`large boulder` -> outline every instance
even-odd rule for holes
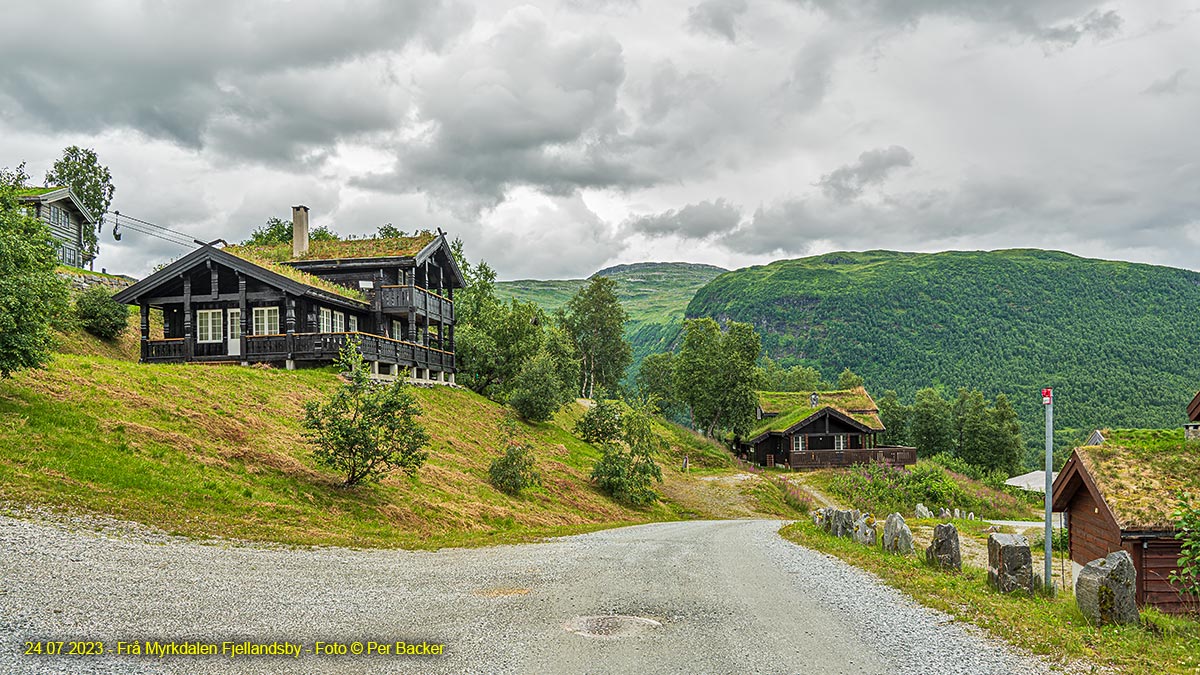
[[[832,516],[830,533],[835,536],[840,537],[852,537],[855,528],[855,524],[862,514],[857,510],[835,510]]]
[[[878,536],[876,526],[876,520],[869,514],[864,514],[858,518],[854,524],[853,537],[858,543],[872,547],[876,546],[878,542]]]
[[[914,550],[912,533],[900,513],[891,513],[885,521],[883,537],[883,550],[903,554],[911,554]]]
[[[1031,593],[1035,591],[1037,578],[1034,574],[1032,558],[1028,540],[1023,535],[992,533],[988,540],[988,582],[993,588],[1005,593],[1020,591]]]
[[[957,571],[961,571],[961,555],[957,530],[953,524],[946,523],[935,525],[932,541],[926,551],[926,559],[929,564],[939,568]]]
[[[828,507],[823,507],[812,511],[812,519],[814,526],[827,531],[828,529],[828,513],[832,510]]]
[[[1136,603],[1136,570],[1129,554],[1122,550],[1088,563],[1079,574],[1076,583],[1076,599],[1081,612],[1094,624],[1116,623],[1121,624],[1137,623],[1140,619]]]
[[[934,516],[931,510],[922,503],[917,503],[915,510],[915,517],[919,519],[926,518],[933,518]]]

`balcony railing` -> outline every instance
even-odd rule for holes
[[[223,344],[197,345],[183,338],[147,341],[143,356],[143,362],[184,362],[194,360],[238,360],[256,362],[283,361],[332,362],[337,359],[341,350],[352,337],[361,340],[360,349],[366,360],[399,365],[403,367],[430,369],[453,373],[455,366],[455,355],[450,352],[410,342],[364,333],[328,333],[279,334],[246,336],[244,354],[228,355],[225,347],[218,352],[206,348]]]
[[[386,285],[380,287],[380,297],[381,309],[385,312],[406,312],[410,310],[420,313],[432,320],[440,320],[446,322],[454,322],[454,303],[448,299],[418,286],[402,286]]]

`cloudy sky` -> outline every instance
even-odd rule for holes
[[[6,7],[0,46],[0,167],[25,162],[37,182],[66,144],[94,147],[114,174],[117,210],[206,239],[241,240],[270,216],[289,217],[291,204],[310,205],[313,222],[344,234],[373,232],[384,222],[405,229],[440,227],[465,241],[469,257],[490,261],[503,278],[583,277],[610,263],[683,259],[734,267],[843,249],[937,250],[1044,246],[1090,256],[1200,267],[1200,0],[550,0],[525,4],[450,0],[245,2],[241,0],[44,2]],[[117,243],[105,232],[97,267],[138,275],[185,250],[132,232]],[[53,15],[55,37],[36,29]]]

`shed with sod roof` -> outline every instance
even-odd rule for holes
[[[793,468],[814,468],[848,466],[859,463],[878,462],[899,466],[916,463],[916,449],[910,447],[879,445],[876,437],[885,430],[879,417],[877,405],[862,386],[853,389],[811,392],[758,392],[758,424],[737,446],[741,456],[763,466],[787,465]]]
[[[1121,550],[1129,553],[1137,571],[1136,599],[1140,606],[1153,606],[1165,612],[1178,613],[1200,609],[1200,599],[1184,595],[1170,580],[1171,573],[1177,570],[1181,549],[1173,513],[1180,491],[1200,496],[1200,441],[1185,439],[1183,430],[1102,430],[1103,443],[1076,448],[1053,484],[1053,508],[1067,514],[1070,553],[1076,573],[1089,562]]]

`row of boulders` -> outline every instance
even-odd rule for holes
[[[813,521],[815,525],[833,536],[852,538],[859,543],[873,547],[879,545],[879,523],[873,515],[855,510],[841,510],[830,507],[824,507],[813,512]],[[911,553],[913,549],[913,535],[900,513],[892,513],[885,521],[883,527],[883,546],[885,550],[901,553]]]
[[[1129,554],[1123,550],[1086,564],[1078,576],[1075,589],[1077,603],[1084,615],[1094,624],[1115,623],[1135,623],[1140,620],[1136,602],[1136,569]],[[1001,593],[1035,593],[1042,582],[1033,567],[1032,553],[1027,539],[1024,535],[991,533],[988,539],[988,584]],[[813,524],[834,536],[852,538],[859,543],[873,547],[879,545],[878,522],[870,513],[826,507],[813,512]],[[951,522],[935,525],[931,542],[925,551],[926,562],[936,568],[961,572],[962,562],[958,531]],[[900,513],[891,513],[883,524],[882,547],[885,551],[900,554],[911,554],[914,549],[913,534]],[[932,513],[923,505],[917,504],[916,517],[932,517]]]
[[[968,512],[964,515],[963,511],[957,508],[952,510],[944,507],[939,510],[938,518],[947,519],[953,518],[958,519],[977,520],[976,515],[972,512]],[[915,510],[915,516],[918,518],[934,518],[933,512],[922,503],[917,503]]]

